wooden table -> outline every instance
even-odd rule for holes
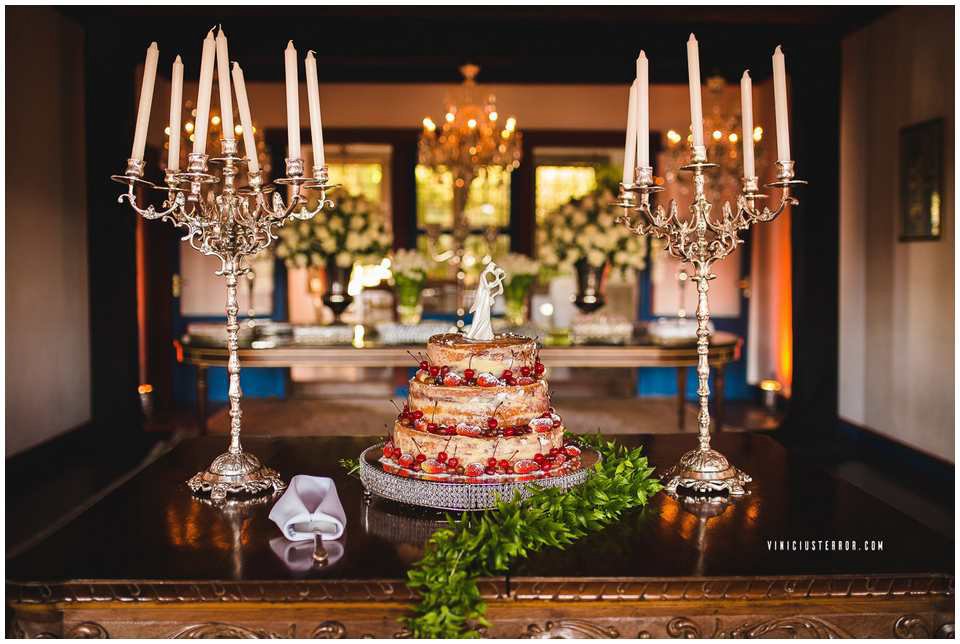
[[[506,575],[482,580],[493,636],[666,637],[705,636],[953,636],[954,617],[954,543],[854,487],[800,461],[766,435],[721,434],[714,444],[755,478],[751,494],[711,518],[696,515],[662,492],[643,510],[627,513],[620,522],[580,540],[565,550],[548,549],[516,563]],[[370,440],[347,437],[248,440],[248,447],[285,476],[300,473],[334,476],[348,518],[341,558],[325,569],[290,570],[272,548],[285,546],[264,505],[224,512],[192,499],[182,482],[223,449],[223,437],[203,437],[183,442],[58,531],[7,561],[8,634],[23,636],[197,637],[202,635],[327,637],[392,636],[403,633],[397,621],[416,600],[403,581],[410,566],[421,557],[423,542],[435,525],[433,516],[381,501],[365,504],[359,480],[344,475],[336,460],[357,454]],[[625,444],[643,444],[654,465],[669,465],[696,441],[689,435],[621,436]],[[857,543],[857,550],[779,550],[767,545],[779,541]]]
[[[635,368],[652,367],[677,367],[677,396],[678,428],[684,430],[687,367],[696,367],[698,357],[695,345],[668,347],[655,344],[643,335],[627,345],[581,345],[543,347],[540,359],[550,367]],[[287,368],[299,366],[311,367],[326,366],[373,367],[410,367],[412,360],[408,351],[422,351],[422,346],[381,345],[368,342],[361,348],[345,345],[323,345],[291,344],[267,348],[241,348],[238,353],[242,368],[275,367]],[[182,361],[197,367],[196,390],[198,422],[202,431],[206,431],[208,400],[208,367],[227,367],[228,354],[225,347],[196,344],[183,342]],[[719,431],[723,425],[723,407],[726,364],[740,359],[743,341],[737,335],[717,331],[711,339],[709,358],[713,374],[715,430]]]

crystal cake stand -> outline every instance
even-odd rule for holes
[[[531,495],[533,485],[543,488],[558,487],[567,490],[584,482],[600,458],[599,452],[586,447],[581,447],[581,468],[567,474],[530,481],[514,482],[479,483],[434,482],[399,476],[383,471],[379,462],[381,446],[368,447],[361,455],[359,475],[366,491],[377,496],[406,504],[452,511],[471,511],[493,509],[499,500],[510,500],[518,491],[523,499]]]

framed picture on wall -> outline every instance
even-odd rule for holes
[[[901,224],[900,241],[920,241],[939,240],[942,232],[943,187],[944,125],[943,119],[937,119],[901,128],[900,135]]]

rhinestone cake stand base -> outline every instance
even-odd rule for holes
[[[217,457],[206,470],[199,472],[186,483],[193,493],[209,493],[211,501],[222,501],[229,495],[247,495],[254,496],[272,494],[282,491],[287,485],[281,480],[277,471],[263,465],[255,455],[247,452],[234,453],[229,451]]]
[[[590,448],[582,447],[581,468],[568,474],[531,481],[487,483],[460,483],[427,481],[399,476],[383,471],[379,462],[380,446],[372,446],[361,453],[359,474],[366,491],[377,496],[406,504],[450,511],[472,511],[492,509],[499,500],[510,500],[518,491],[523,499],[532,494],[531,485],[544,488],[555,487],[568,490],[584,482],[600,458],[600,454]]]

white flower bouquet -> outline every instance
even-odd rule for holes
[[[433,263],[416,250],[400,249],[395,252],[391,262],[391,269],[399,319],[402,325],[414,325],[419,323],[422,315],[421,294],[426,281],[427,274]]]
[[[335,206],[329,210],[325,210],[311,221],[291,222],[280,228],[276,252],[278,257],[284,260],[287,266],[293,268],[323,267],[332,261],[341,269],[347,269],[357,263],[373,263],[378,261],[391,250],[391,236],[387,231],[383,214],[379,207],[361,195],[345,195],[335,200]]]
[[[616,196],[607,188],[599,188],[585,196],[572,199],[548,215],[537,231],[537,246],[540,260],[544,268],[555,273],[569,273],[577,262],[582,261],[597,270],[609,262],[613,277],[629,281],[635,279],[636,271],[645,268],[647,243],[646,238],[633,235],[621,225],[616,223],[612,205]]]
[[[540,270],[540,263],[522,254],[510,253],[495,260],[497,265],[505,271],[504,285],[504,298],[507,320],[515,326],[519,326],[526,322],[528,309],[527,300],[531,287]]]

